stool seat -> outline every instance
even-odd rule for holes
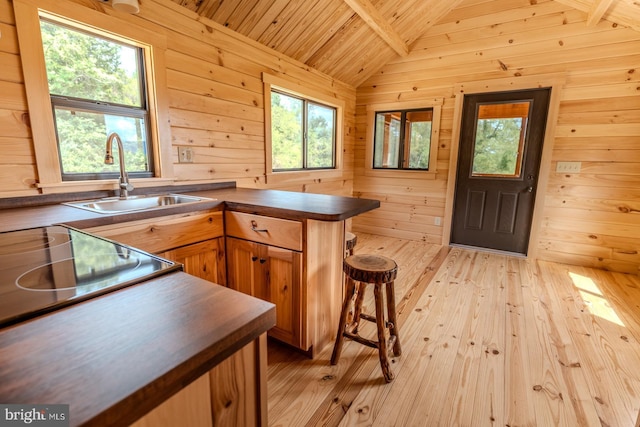
[[[394,281],[397,275],[397,265],[395,261],[389,258],[379,255],[359,254],[348,257],[344,260],[343,267],[343,271],[354,280],[361,282],[372,283],[385,283]]]
[[[401,352],[396,315],[394,287],[394,281],[397,276],[398,267],[394,260],[380,255],[359,254],[346,257],[343,262],[343,270],[345,274],[345,295],[336,340],[331,359],[331,364],[335,365],[339,358],[344,338],[350,339],[364,345],[378,349],[381,368],[386,382],[391,382],[394,378],[390,365],[388,351],[392,348],[394,356],[400,356]],[[362,313],[362,306],[366,289],[369,284],[374,284],[375,316]],[[377,341],[364,338],[358,334],[358,328],[361,320],[370,321],[376,323],[377,331]],[[386,312],[384,305],[383,285],[386,289]],[[387,339],[387,329],[390,335]]]

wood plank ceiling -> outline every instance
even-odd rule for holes
[[[357,87],[373,74],[399,55],[405,56],[410,53],[412,43],[455,8],[493,2],[489,0],[171,0],[176,3],[288,56],[325,73],[339,80]],[[640,31],[640,0],[554,0],[584,12],[586,25],[595,25],[602,19]],[[531,4],[535,4],[540,0],[527,0]]]

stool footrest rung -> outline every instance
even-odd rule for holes
[[[371,322],[376,323],[377,321],[376,317],[368,314],[362,313],[360,314],[360,318]]]
[[[361,344],[374,348],[379,348],[378,342],[368,339],[364,338],[357,334],[350,333],[345,331],[343,334],[346,337]]]

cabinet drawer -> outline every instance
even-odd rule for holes
[[[169,217],[161,217],[87,229],[86,231],[150,252],[156,253],[214,238],[223,236],[222,211],[199,213]]]
[[[225,213],[226,235],[279,247],[290,249],[297,251],[302,251],[303,244],[302,235],[302,224],[301,222],[244,213],[227,211]]]

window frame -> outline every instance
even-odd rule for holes
[[[407,117],[408,113],[419,112],[431,112],[431,126],[433,126],[433,107],[422,107],[424,108],[398,109],[386,111],[376,111],[374,121],[374,133],[373,156],[372,168],[378,170],[387,170],[416,171],[425,172],[430,170],[433,158],[429,157],[429,168],[412,168],[404,166],[408,161],[410,155],[411,139],[407,139]],[[398,155],[400,167],[393,167],[375,166],[376,148],[375,139],[377,132],[377,116],[380,114],[388,114],[391,113],[400,113],[399,128],[399,139]],[[429,155],[431,155],[431,150],[432,142],[430,133],[429,146]]]
[[[286,182],[294,180],[323,179],[341,177],[343,172],[343,130],[345,102],[321,92],[290,81],[281,77],[266,73],[262,73],[264,91],[265,129],[265,147],[266,183],[273,183]],[[273,168],[272,150],[271,119],[271,94],[272,90],[286,95],[335,109],[335,117],[334,164],[333,168],[314,168],[278,170]]]
[[[336,120],[337,116],[337,110],[335,107],[313,100],[292,94],[277,88],[271,87],[270,96],[275,92],[281,95],[297,99],[302,101],[302,168],[280,169],[273,169],[274,173],[286,172],[324,170],[330,170],[335,169],[336,160],[335,143],[337,136]],[[331,109],[333,110],[333,123],[334,127],[333,142],[332,140],[333,146],[332,167],[311,167],[307,166],[308,156],[308,130],[309,124],[308,120],[309,114],[309,104],[315,105]]]
[[[42,4],[33,0],[14,0],[14,10],[22,63],[29,116],[38,120],[31,120],[32,137],[39,180],[35,184],[44,193],[51,193],[119,188],[117,178],[82,180],[63,180],[57,138],[52,101],[49,90],[40,26],[41,17],[49,21],[137,47],[142,49],[145,74],[145,88],[149,118],[148,122],[149,136],[153,150],[148,160],[153,171],[150,177],[134,178],[138,187],[159,185],[161,181],[173,182],[173,175],[168,107],[168,96],[166,90],[166,74],[164,68],[164,53],[166,49],[166,38],[162,34],[132,25],[118,18],[63,0]]]
[[[426,100],[394,102],[395,103],[373,104],[367,105],[367,117],[366,146],[364,175],[375,177],[392,177],[416,179],[422,179],[426,177],[429,179],[435,179],[438,168],[437,169],[441,113],[444,98],[430,98]],[[400,111],[407,112],[432,108],[433,112],[431,130],[431,142],[429,158],[429,169],[427,169],[374,168],[375,121],[377,113]]]

